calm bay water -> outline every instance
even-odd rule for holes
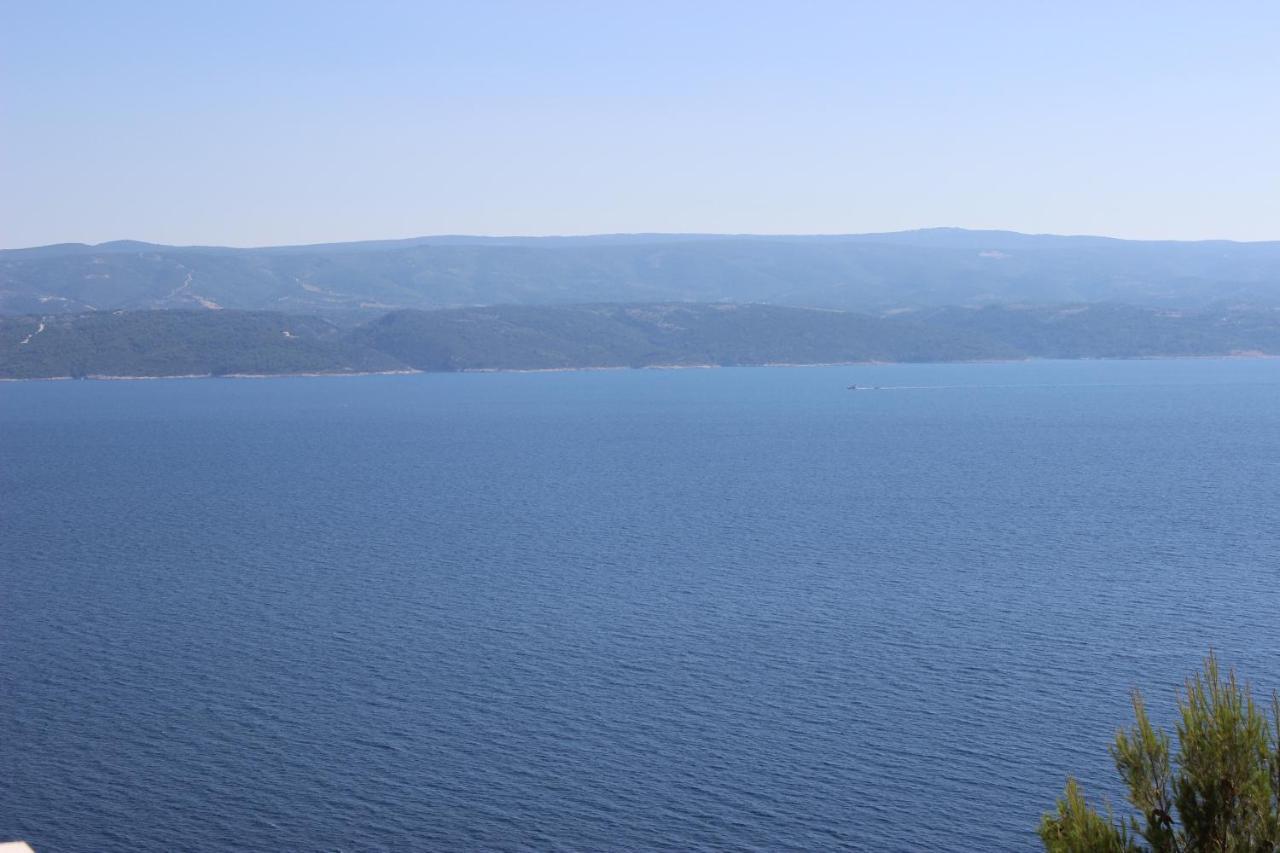
[[[550,849],[1034,849],[1034,825],[1073,772],[1091,794],[1117,793],[1105,745],[1129,716],[1127,690],[1140,686],[1165,719],[1175,686],[1211,645],[1259,686],[1280,688],[1280,362],[1195,360],[335,378],[0,384],[0,837],[27,837],[41,853],[60,851]],[[850,382],[885,390],[848,393]]]

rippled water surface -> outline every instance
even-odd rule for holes
[[[1033,849],[1035,822],[1073,771],[1092,793],[1116,792],[1105,747],[1139,685],[1164,717],[1175,685],[1211,645],[1261,687],[1280,683],[1280,361],[1210,360],[129,382],[0,384],[0,833],[53,851],[553,849]]]

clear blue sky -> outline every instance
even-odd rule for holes
[[[277,244],[451,233],[528,234],[663,231],[807,233],[854,232],[942,225],[1151,238],[1280,239],[1280,4],[1272,2],[701,2],[145,2],[0,2],[0,247],[131,238],[170,243]]]

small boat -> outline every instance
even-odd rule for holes
[[[852,385],[847,386],[847,390],[858,390],[858,386],[856,384],[852,384]]]

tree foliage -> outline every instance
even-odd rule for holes
[[[1121,823],[1090,808],[1076,782],[1070,779],[1055,813],[1044,815],[1038,832],[1049,853],[1084,851],[1149,851],[1165,853],[1280,851],[1280,698],[1273,695],[1269,714],[1255,703],[1247,685],[1241,685],[1231,670],[1224,675],[1213,653],[1205,661],[1203,672],[1190,678],[1178,700],[1177,753],[1172,753],[1170,735],[1152,725],[1141,695],[1133,693],[1134,726],[1118,732],[1110,753],[1128,789],[1128,800],[1137,813]]]

